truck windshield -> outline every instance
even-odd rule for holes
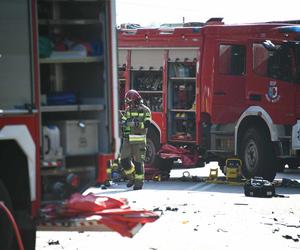
[[[277,44],[275,50],[268,50],[261,44],[253,44],[253,69],[255,73],[262,76],[269,77],[276,80],[280,80],[288,82],[293,82],[300,83],[300,49],[299,45],[292,46],[289,44]]]

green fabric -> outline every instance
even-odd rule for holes
[[[53,50],[54,46],[50,39],[46,38],[48,37],[40,36],[39,39],[39,57],[42,58],[46,58],[50,56]]]

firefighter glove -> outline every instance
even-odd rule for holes
[[[137,120],[130,120],[132,121],[127,121],[126,125],[130,127],[139,127],[140,126],[140,122]]]

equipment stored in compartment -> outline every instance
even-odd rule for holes
[[[53,161],[62,160],[63,157],[61,143],[60,135],[60,131],[58,127],[54,125],[46,125],[48,126],[43,126],[43,156],[45,161]]]
[[[56,122],[56,125],[60,128],[61,134],[61,140],[65,156],[66,155],[79,155],[94,154],[98,152],[98,126],[99,124],[97,120],[68,120]]]

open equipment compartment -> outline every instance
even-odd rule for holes
[[[55,198],[59,192],[59,183],[65,184],[71,174],[79,179],[78,190],[94,182],[96,178],[99,152],[106,152],[109,146],[107,142],[108,135],[107,120],[108,91],[107,87],[108,75],[108,57],[106,49],[107,33],[105,22],[107,22],[108,10],[106,2],[99,0],[80,1],[52,0],[38,0],[39,59],[41,102],[41,124],[43,131],[49,131],[41,135],[43,151],[41,163],[41,170],[44,195],[45,200]],[[51,150],[53,158],[47,156]],[[49,194],[54,193],[53,197]]]
[[[171,142],[196,142],[196,62],[191,58],[186,57],[185,60],[181,60],[178,58],[174,60],[170,60],[168,64],[168,91],[169,95],[168,102],[168,110],[169,114],[168,121],[168,137]]]

